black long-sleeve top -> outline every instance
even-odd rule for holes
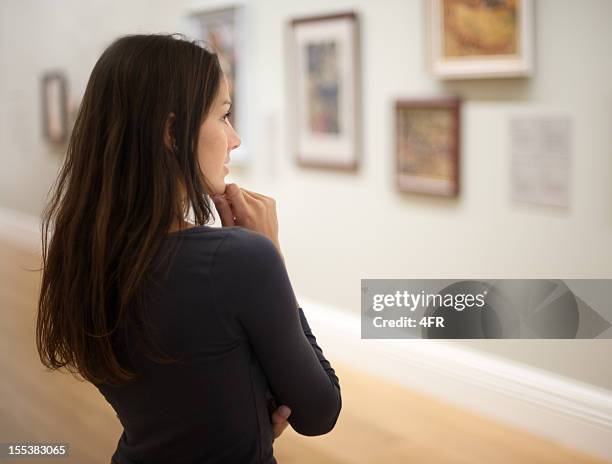
[[[293,410],[288,420],[295,431],[304,435],[320,435],[329,432],[335,425],[341,409],[340,381],[319,347],[302,310],[298,305],[281,256],[267,237],[243,228],[198,226],[167,235],[167,240],[179,240],[179,248],[167,273],[156,275],[157,285],[152,286],[147,311],[150,328],[163,352],[184,356],[181,363],[162,364],[150,360],[137,350],[130,350],[130,363],[141,376],[124,386],[96,385],[115,411],[124,428],[112,459],[115,464],[251,463],[274,464],[271,413],[278,406],[285,404]]]

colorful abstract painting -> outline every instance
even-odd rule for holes
[[[307,44],[309,103],[309,122],[312,132],[338,133],[340,124],[338,99],[339,95],[339,72],[337,60],[337,44],[333,42]]]
[[[452,196],[457,194],[458,188],[458,101],[438,101],[434,100],[421,102],[399,102],[397,106],[397,140],[398,174],[399,185],[401,190]]]

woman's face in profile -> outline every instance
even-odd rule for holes
[[[200,127],[198,140],[197,155],[201,170],[211,186],[212,190],[211,194],[222,194],[225,189],[225,177],[229,172],[227,165],[231,151],[239,146],[241,142],[238,135],[232,126],[229,119],[229,113],[231,105],[227,82],[223,75],[216,98],[211,107],[208,115]]]

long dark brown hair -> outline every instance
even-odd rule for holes
[[[37,349],[43,365],[51,369],[65,368],[93,383],[121,384],[137,376],[117,349],[126,346],[128,326],[136,329],[149,356],[162,362],[171,362],[172,358],[161,353],[153,340],[147,338],[144,288],[147,284],[155,263],[164,263],[172,252],[157,260],[166,236],[173,224],[182,224],[191,209],[196,225],[208,224],[213,216],[206,180],[197,161],[198,131],[219,89],[222,73],[217,56],[204,48],[200,42],[190,40],[179,34],[165,35],[126,35],[113,42],[102,54],[93,68],[68,145],[65,162],[53,187],[51,198],[42,215],[42,271],[36,332]],[[176,115],[172,128],[173,142],[169,147],[164,132],[170,113]]]

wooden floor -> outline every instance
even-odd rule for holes
[[[483,463],[594,464],[603,462],[456,408],[396,385],[383,382],[334,362],[341,383],[343,395],[343,409],[335,429],[324,437],[301,437],[289,427],[275,443],[275,454],[280,464],[441,463]],[[37,254],[15,248],[0,240],[0,443],[17,442],[54,442],[69,443],[71,448],[69,459],[4,460],[0,462],[41,463],[45,462],[96,463],[107,464],[122,430],[114,412],[94,387],[65,374],[45,372],[37,358],[34,335],[36,297],[39,284],[39,273],[26,271],[40,266]]]

